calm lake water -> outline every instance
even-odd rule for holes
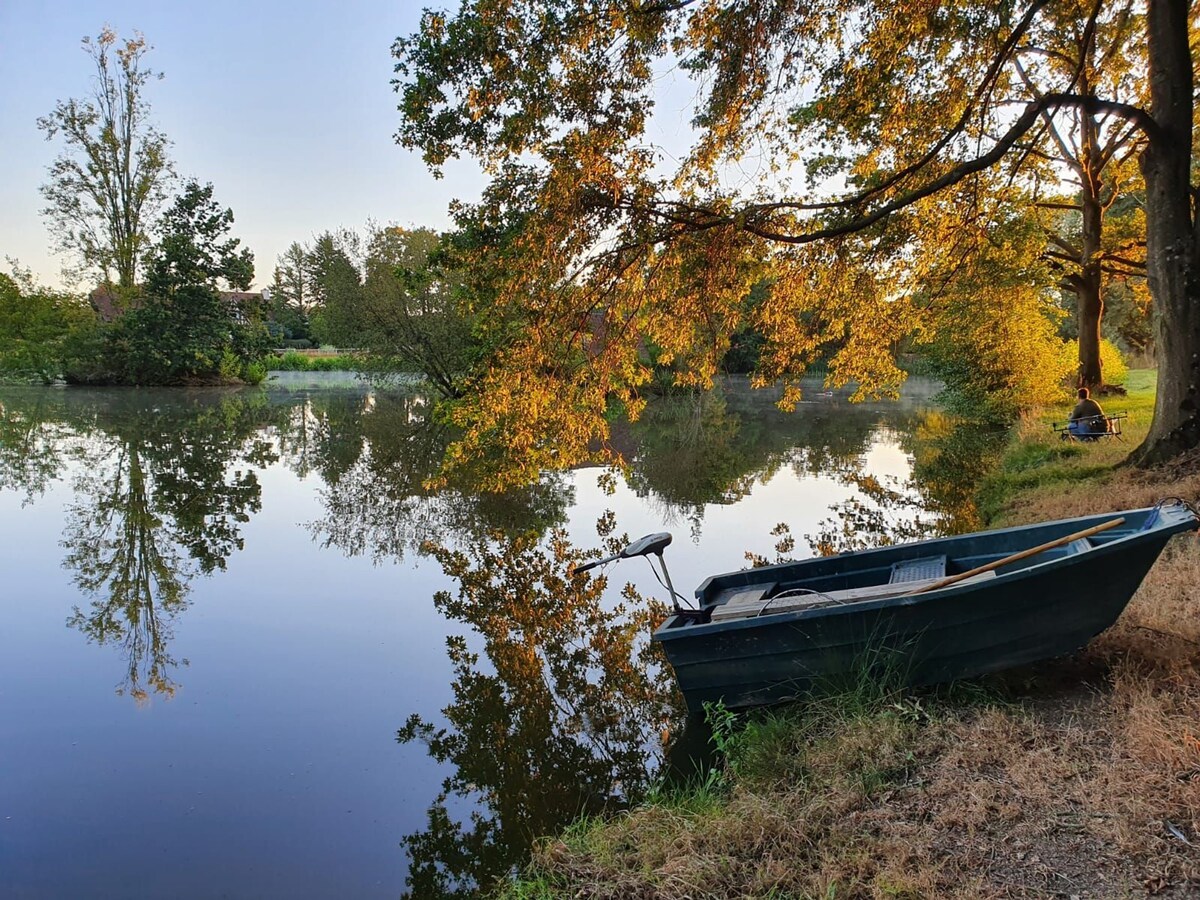
[[[662,399],[614,439],[631,464],[623,473],[591,468],[546,476],[540,484],[499,498],[456,487],[425,488],[449,436],[429,424],[423,400],[347,387],[311,388],[301,382],[243,391],[0,389],[0,897],[332,897],[463,896],[522,862],[530,842],[578,816],[629,803],[659,772],[682,719],[670,676],[646,640],[659,588],[642,559],[609,568],[607,588],[570,586],[563,573],[575,552],[604,546],[599,529],[634,536],[665,529],[675,533],[666,557],[676,588],[686,595],[708,574],[744,567],[747,550],[774,558],[775,524],[789,523],[799,557],[812,554],[805,535],[834,546],[975,525],[965,492],[987,457],[929,405],[935,386],[913,379],[899,402],[856,405],[817,392],[790,417],[738,380],[707,396]]]

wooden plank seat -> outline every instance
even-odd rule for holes
[[[736,593],[725,603],[714,608],[710,620],[716,622],[833,606],[900,596],[931,585],[944,578],[944,570],[943,575],[916,580],[898,581],[841,590],[815,592],[800,588],[785,590],[772,597],[765,596],[775,585],[753,587]],[[987,571],[957,583],[966,584],[996,577],[996,571]]]

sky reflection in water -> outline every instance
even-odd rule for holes
[[[772,526],[787,521],[803,556],[814,541],[839,549],[899,534],[975,528],[965,489],[995,448],[928,409],[929,385],[914,381],[901,403],[857,406],[822,397],[787,417],[774,410],[769,396],[732,381],[718,394],[660,399],[614,439],[632,465],[623,474],[591,469],[556,474],[503,497],[478,495],[466,485],[425,486],[450,435],[430,424],[420,398],[344,390],[302,391],[0,390],[0,560],[5,576],[0,683],[0,895],[33,896],[461,896],[525,859],[530,840],[585,812],[593,813],[634,800],[663,762],[663,736],[679,731],[680,708],[670,676],[645,638],[662,594],[640,559],[608,570],[609,584],[565,578],[568,560],[609,540],[667,528],[677,535],[667,557],[677,587],[686,594],[708,574],[745,566],[744,551],[773,557]]]

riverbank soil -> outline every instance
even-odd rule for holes
[[[670,897],[885,898],[1058,898],[1200,897],[1200,543],[1184,534],[1169,546],[1117,624],[1073,657],[929,693],[891,692],[873,686],[857,693],[751,717],[723,730],[728,764],[699,787],[664,795],[607,823],[584,823],[541,845],[524,879],[504,889],[508,896],[646,898]],[[1127,430],[1128,444],[1061,445],[1049,430],[1049,418],[1024,423],[995,481],[985,486],[993,523],[1011,524],[1150,505],[1167,495],[1200,503],[1200,454],[1151,472],[1117,466],[1148,426],[1154,379],[1143,374],[1131,381],[1130,406],[1147,412]]]

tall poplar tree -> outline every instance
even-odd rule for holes
[[[48,205],[43,210],[59,249],[75,257],[84,271],[98,272],[105,281],[128,291],[135,286],[144,252],[149,244],[147,230],[166,195],[173,172],[167,152],[169,141],[150,121],[150,107],[145,95],[148,83],[162,75],[143,67],[143,58],[150,48],[140,32],[122,42],[114,31],[106,26],[95,39],[84,38],[83,45],[95,68],[91,95],[58,102],[51,113],[37,121],[47,140],[61,139],[65,147],[48,168],[48,179],[40,189]]]

